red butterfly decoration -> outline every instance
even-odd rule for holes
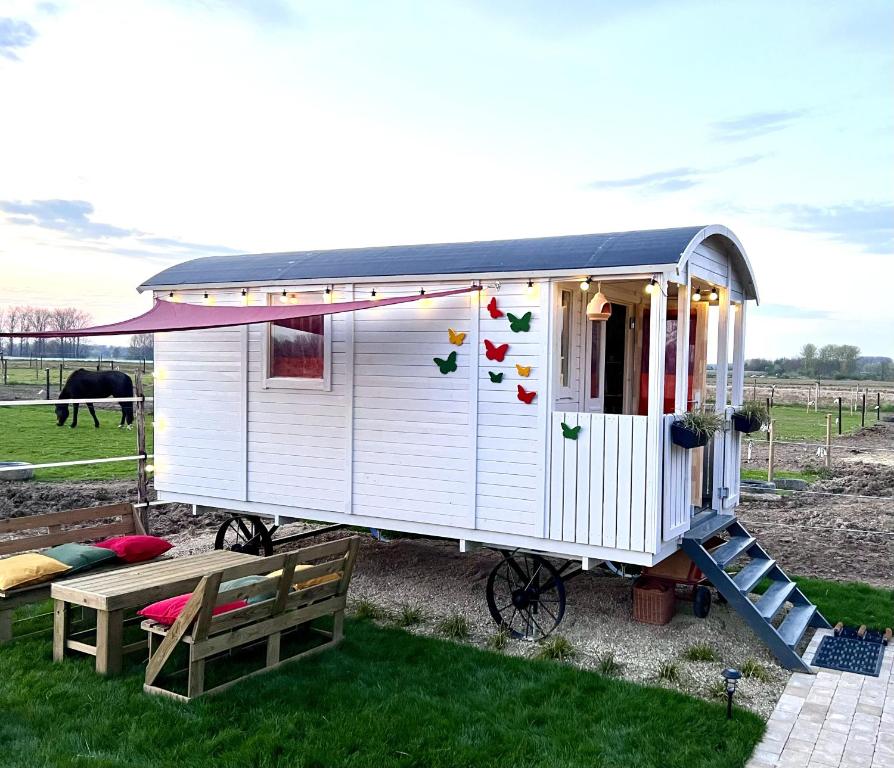
[[[498,346],[489,340],[485,339],[484,342],[486,349],[486,355],[487,359],[499,362],[502,362],[509,348],[509,344],[505,343]]]
[[[496,297],[492,297],[490,301],[487,305],[488,310],[492,319],[497,319],[503,316],[505,314],[500,310],[497,307]]]
[[[531,404],[536,396],[536,391],[526,391],[522,385],[518,385],[518,391],[517,395],[518,399],[526,404]]]

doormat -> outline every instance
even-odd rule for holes
[[[864,640],[855,637],[839,636],[827,636],[822,639],[812,663],[816,666],[859,674],[879,677],[885,645],[880,643]]]

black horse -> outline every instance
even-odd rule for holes
[[[78,369],[69,376],[59,396],[59,400],[72,399],[100,399],[108,397],[123,398],[134,397],[133,382],[127,374],[119,371],[90,371],[83,369]],[[130,427],[133,422],[133,403],[123,401],[120,405],[122,412],[120,427]],[[67,404],[57,404],[55,408],[58,426],[63,426],[68,418],[69,409]],[[96,428],[100,426],[92,403],[87,403],[87,407],[93,419]],[[74,403],[71,427],[76,428],[79,405]]]

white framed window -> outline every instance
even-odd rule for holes
[[[265,323],[262,340],[263,389],[305,389],[329,391],[331,387],[331,365],[332,333],[331,315],[314,315]],[[279,293],[268,293],[268,304],[277,305],[284,301],[293,304],[320,304],[324,302],[324,292]]]
[[[561,287],[557,289],[555,318],[556,322],[556,350],[557,354],[556,365],[556,398],[560,400],[569,400],[574,398],[574,372],[572,368],[572,359],[574,352],[574,334],[575,326],[574,319],[575,295],[573,289]]]
[[[594,412],[604,412],[604,397],[603,374],[605,363],[605,345],[606,323],[586,321],[587,334],[586,347],[586,369],[588,374],[585,378],[585,384],[586,390],[584,396],[587,411]]]

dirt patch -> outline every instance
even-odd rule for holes
[[[823,478],[809,486],[808,490],[765,500],[756,499],[742,504],[738,509],[739,516],[783,568],[797,575],[846,581],[857,580],[891,589],[894,584],[894,467],[859,461],[833,466],[832,476]]]

